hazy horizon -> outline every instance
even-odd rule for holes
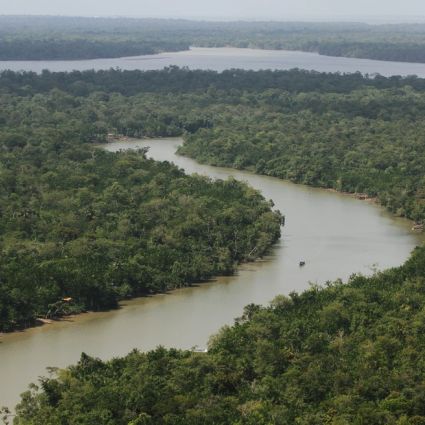
[[[378,0],[372,3],[368,0],[360,0],[348,3],[340,0],[235,0],[217,0],[210,2],[199,0],[156,0],[156,2],[141,0],[102,1],[98,0],[75,0],[71,3],[67,0],[58,0],[54,2],[50,0],[16,0],[12,3],[0,0],[1,9],[1,15],[39,15],[62,16],[101,17],[166,18],[204,20],[263,20],[286,21],[346,21],[381,22],[425,22],[425,2],[421,0],[407,0],[403,2],[396,0]]]
[[[215,22],[296,22],[336,23],[339,22],[344,23],[353,22],[374,24],[397,23],[425,23],[425,14],[419,16],[401,15],[397,16],[373,15],[326,15],[321,16],[303,15],[298,16],[296,15],[281,18],[274,16],[253,17],[245,16],[218,16],[190,15],[174,16],[160,15],[141,15],[131,14],[124,15],[117,14],[113,15],[77,14],[50,14],[22,13],[18,14],[14,13],[6,14],[1,12],[0,17],[28,17],[71,18],[91,18],[114,19],[153,19],[198,21]]]

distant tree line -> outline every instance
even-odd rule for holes
[[[77,18],[55,17],[1,16],[0,21],[0,60],[37,60],[110,58],[157,53],[163,51],[174,51],[187,50],[189,46],[216,47],[232,46],[246,48],[299,50],[327,55],[392,61],[425,62],[425,24],[375,25],[356,23],[263,22],[201,22],[177,20],[108,18]]]
[[[315,50],[321,55],[360,58],[388,61],[413,62],[425,63],[425,44],[418,42],[389,42],[379,41],[357,42],[349,40],[339,42],[320,42]]]
[[[183,42],[177,42],[169,40],[142,40],[138,41],[134,40],[121,41],[112,39],[99,40],[81,39],[58,39],[36,40],[22,39],[0,40],[0,60],[79,60],[101,58],[112,58],[130,56],[149,55],[167,51],[180,51],[189,49],[189,45]]]
[[[306,70],[263,70],[259,71],[241,70],[227,70],[220,72],[204,70],[193,70],[171,66],[162,70],[146,71],[125,71],[116,69],[93,71],[52,72],[44,69],[41,74],[29,71],[17,72],[6,70],[0,72],[0,92],[17,94],[22,96],[48,92],[53,89],[58,89],[69,94],[82,97],[98,92],[104,92],[108,94],[119,93],[125,96],[129,96],[141,93],[181,93],[204,92],[211,88],[213,90],[224,90],[231,94],[239,91],[256,92],[271,89],[278,89],[293,93],[311,93],[315,92],[334,93],[349,93],[354,90],[366,87],[372,87],[378,89],[394,89],[409,86],[416,90],[421,92],[425,91],[425,79],[414,76],[397,76],[385,77],[380,75],[364,76],[359,72],[343,74],[337,73],[324,73]]]

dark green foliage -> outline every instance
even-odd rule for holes
[[[103,362],[83,354],[78,365],[59,372],[56,378],[42,380],[40,391],[33,390],[25,394],[18,408],[18,425],[92,424],[216,424],[251,424],[255,425],[278,424],[376,424],[413,425],[425,423],[424,394],[425,363],[423,353],[425,349],[425,249],[417,249],[405,265],[370,277],[354,276],[346,285],[340,282],[328,283],[325,288],[314,287],[301,294],[292,293],[289,297],[279,296],[266,308],[253,305],[246,307],[244,315],[211,339],[208,353],[204,354],[158,348],[145,354],[134,351],[124,358]]]
[[[209,163],[247,169],[301,183],[375,196],[394,213],[422,222],[425,216],[424,147],[425,80],[414,78],[364,78],[360,74],[340,75],[298,71],[271,72],[229,71],[221,73],[170,68],[155,72],[132,72],[110,71],[36,74],[4,72],[0,77],[0,160],[0,229],[3,254],[0,263],[3,275],[8,277],[1,290],[1,328],[5,330],[31,323],[36,315],[46,315],[114,306],[119,298],[177,286],[232,270],[234,261],[241,261],[257,244],[265,249],[277,236],[274,219],[272,228],[245,234],[232,252],[234,226],[254,225],[268,208],[259,200],[247,218],[235,198],[227,211],[231,219],[223,217],[224,193],[206,193],[202,199],[185,187],[186,177],[172,167],[156,166],[136,154],[109,155],[89,148],[87,142],[104,140],[108,131],[135,137],[184,135],[185,143],[180,152]],[[185,219],[199,223],[194,231],[171,220],[181,212]],[[77,301],[72,305],[56,305],[62,296],[72,296]],[[209,213],[213,223],[219,227],[204,228]],[[198,254],[187,265],[187,250]],[[211,248],[205,232],[210,232],[216,248]],[[150,210],[140,215],[139,208],[147,203]],[[189,235],[194,241],[193,246],[183,243]],[[200,188],[208,183],[193,177]],[[182,213],[190,207],[195,218]],[[136,253],[143,252],[142,258],[133,259]],[[157,208],[148,203],[154,200],[158,202]],[[146,265],[151,263],[156,264],[153,271]],[[221,227],[220,216],[228,227]],[[240,196],[248,196],[240,189]]]
[[[278,89],[293,93],[349,93],[354,90],[369,87],[380,89],[388,88],[395,89],[409,86],[420,92],[425,92],[425,79],[414,76],[403,77],[399,76],[385,77],[378,75],[366,77],[359,72],[350,74],[326,73],[303,70],[274,71],[226,70],[220,73],[213,71],[193,70],[171,66],[158,71],[124,71],[117,69],[94,71],[51,72],[45,69],[40,75],[33,72],[0,71],[0,92],[25,96],[48,92],[55,88],[72,95],[84,97],[95,94],[97,100],[109,100],[112,94],[119,93],[125,96],[132,96],[143,93],[206,93],[219,101],[217,90],[227,90],[226,96],[237,96],[241,90],[254,93],[270,89]]]

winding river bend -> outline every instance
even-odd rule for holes
[[[269,257],[260,262],[243,265],[236,276],[219,278],[212,282],[162,295],[125,302],[122,309],[101,313],[89,313],[68,320],[19,333],[4,335],[0,340],[0,405],[13,406],[29,383],[46,374],[46,366],[63,367],[78,361],[81,351],[106,359],[128,353],[133,348],[148,350],[160,345],[182,348],[205,347],[209,336],[241,314],[243,307],[249,303],[269,303],[276,295],[306,289],[311,281],[320,283],[338,278],[346,279],[354,272],[369,274],[376,268],[381,269],[399,265],[406,259],[413,248],[424,240],[422,236],[411,232],[409,221],[393,217],[378,206],[340,194],[293,184],[277,179],[224,168],[201,165],[190,159],[174,155],[181,139],[159,139],[110,143],[105,148],[110,151],[150,146],[149,155],[155,159],[173,161],[187,172],[205,174],[213,178],[226,178],[230,176],[246,181],[276,203],[276,207],[286,215],[286,224],[282,238]],[[300,259],[306,260],[306,267],[299,268],[298,263]]]

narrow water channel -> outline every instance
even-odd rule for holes
[[[273,200],[275,204],[287,217],[282,239],[267,258],[259,262],[242,266],[236,276],[221,278],[198,287],[182,289],[169,294],[133,300],[124,303],[121,309],[109,312],[85,314],[62,322],[0,337],[0,405],[13,406],[29,383],[46,374],[46,366],[64,367],[77,361],[82,351],[105,359],[126,354],[132,349],[149,350],[159,345],[182,348],[205,347],[211,334],[240,315],[244,306],[250,303],[268,303],[277,295],[306,289],[310,282],[319,283],[338,278],[346,279],[354,272],[369,274],[376,268],[382,269],[401,264],[415,246],[423,242],[423,236],[411,232],[409,222],[392,216],[377,205],[355,199],[349,196],[289,183],[278,179],[255,175],[247,172],[201,165],[192,160],[174,155],[181,139],[161,139],[110,143],[105,148],[112,151],[150,146],[149,155],[155,159],[172,161],[189,173],[201,173],[217,179],[231,176],[243,180],[262,192],[265,197]],[[301,268],[297,265],[302,258],[307,265]]]

